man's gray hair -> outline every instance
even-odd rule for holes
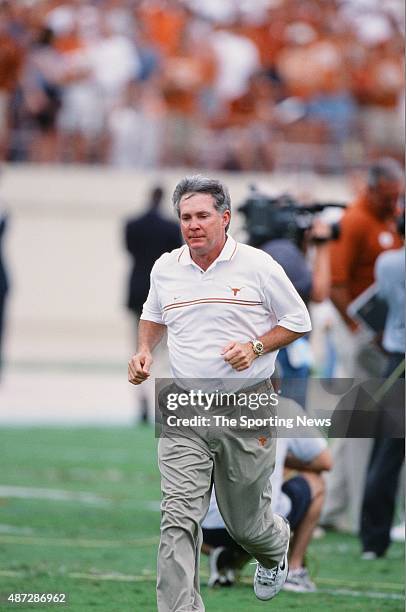
[[[228,210],[231,212],[231,200],[228,189],[224,184],[217,180],[199,175],[185,177],[177,184],[172,197],[172,201],[179,218],[180,216],[180,202],[183,196],[187,194],[199,193],[212,195],[214,201],[214,208],[221,214]],[[227,225],[226,232],[228,227]]]
[[[397,182],[402,181],[404,176],[402,166],[394,158],[387,157],[376,161],[368,169],[367,181],[368,187],[372,188],[376,187],[381,180]]]

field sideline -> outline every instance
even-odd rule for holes
[[[0,610],[13,610],[21,606],[4,604],[4,594],[12,592],[67,593],[69,610],[108,612],[151,612],[155,611],[155,564],[159,530],[159,475],[156,463],[156,444],[152,427],[75,429],[3,428],[0,432],[0,576]],[[274,611],[299,610],[320,612],[362,610],[373,612],[404,610],[404,546],[393,544],[386,559],[368,563],[359,561],[359,544],[357,538],[329,533],[325,538],[313,542],[308,557],[308,566],[319,589],[318,593],[305,595],[283,593],[271,604],[256,601],[251,588],[253,566],[248,566],[240,584],[232,589],[214,590],[202,589],[207,612],[266,610],[271,605]],[[207,577],[207,561],[202,558],[202,585]],[[23,609],[37,609],[44,606],[24,605]],[[46,610],[58,610],[63,606],[46,606]]]

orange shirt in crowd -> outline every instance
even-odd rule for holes
[[[199,112],[199,97],[204,88],[208,88],[213,81],[215,75],[216,67],[214,55],[207,46],[200,46],[198,53],[193,53],[189,45],[186,45],[184,49],[180,48],[164,62],[162,73],[161,84],[164,99],[169,110],[175,112],[190,116],[194,115]]]
[[[340,225],[340,239],[331,243],[331,260],[332,286],[338,286],[347,285],[351,299],[355,299],[358,295],[374,282],[374,265],[379,254],[386,250],[400,248],[403,243],[396,230],[395,221],[391,219],[383,220],[375,216],[368,205],[366,197],[362,196],[354,205],[347,209],[342,218]]]
[[[141,20],[146,38],[150,40],[152,44],[156,45],[164,55],[174,54],[178,48],[179,38],[184,30],[188,20],[187,14],[185,10],[182,6],[160,1],[162,2],[146,2],[142,4],[138,12],[138,16]]]
[[[401,93],[404,87],[404,70],[402,65],[403,61],[403,57],[382,58],[377,54],[369,59],[362,65],[353,71],[352,75],[353,81],[353,90],[360,104],[381,106],[388,108],[395,108],[398,102]]]
[[[72,33],[56,36],[54,44],[55,49],[62,54],[68,54],[76,52],[85,47],[85,45],[81,38],[77,32],[72,32]]]
[[[23,53],[19,46],[13,40],[11,36],[5,34],[0,37],[0,90],[12,91],[16,86],[23,59]]]
[[[326,92],[335,92],[340,90],[342,85],[344,68],[339,47],[334,42],[327,39],[320,39],[306,46],[286,47],[279,55],[277,59],[277,69],[284,80],[291,95],[306,99],[321,91]]]

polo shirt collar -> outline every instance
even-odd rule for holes
[[[227,234],[227,239],[222,250],[217,258],[210,266],[210,268],[214,267],[218,262],[223,261],[230,261],[235,253],[237,247],[237,243],[230,234]],[[180,265],[185,266],[189,265],[198,266],[191,258],[189,249],[186,244],[182,249],[178,259]]]

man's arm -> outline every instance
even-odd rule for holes
[[[318,473],[325,471],[330,471],[332,468],[332,459],[330,450],[326,448],[310,461],[306,462],[299,459],[293,454],[287,454],[285,461],[285,466],[291,469],[302,471],[312,471]]]
[[[329,226],[319,219],[315,219],[310,232],[309,239],[315,241],[314,246],[314,258],[312,268],[312,286],[310,298],[313,301],[319,303],[328,298],[330,294],[331,282],[329,241],[331,237],[331,230]]]
[[[277,325],[271,330],[258,338],[262,342],[264,346],[264,353],[272,352],[288,345],[296,340],[308,332],[300,332],[292,331],[282,326]],[[247,343],[252,347],[251,342]]]
[[[138,348],[137,352],[130,360],[128,364],[128,378],[129,382],[135,385],[140,384],[150,376],[150,368],[153,362],[152,355],[153,350],[162,338],[166,330],[166,326],[152,321],[141,319],[139,324],[138,333]]]
[[[254,352],[251,342],[243,343],[232,341],[226,345],[221,353],[225,361],[229,363],[234,370],[241,371],[247,369],[258,356]],[[295,332],[278,325],[271,330],[258,338],[264,345],[264,354],[270,352],[277,350],[287,345],[296,340],[308,332]]]
[[[329,244],[321,244],[316,246],[315,251],[315,255],[313,263],[312,284],[312,288],[310,298],[313,302],[320,303],[327,299],[330,295],[331,283],[330,265],[329,248]]]
[[[344,321],[351,331],[357,331],[359,326],[347,313],[347,309],[352,300],[351,299],[350,294],[348,288],[346,284],[341,285],[333,286],[330,293],[330,298],[336,308],[339,312]]]
[[[317,245],[313,264],[312,287],[310,298],[313,302],[320,303],[327,299],[330,295],[331,283],[330,269],[329,250],[329,244]]]

